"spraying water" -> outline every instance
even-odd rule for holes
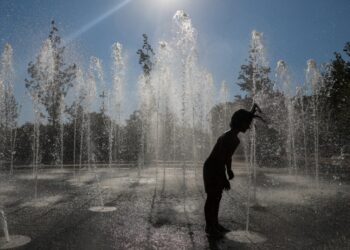
[[[119,159],[121,152],[122,144],[120,128],[122,124],[121,123],[122,110],[123,96],[123,89],[125,74],[125,65],[123,55],[122,45],[119,43],[114,43],[112,46],[112,58],[113,62],[112,73],[112,84],[113,82],[112,91],[112,97],[110,103],[110,114],[111,120],[109,136],[109,165],[112,161],[112,155],[113,139],[116,138],[116,141],[114,157],[116,161],[121,160]],[[117,127],[113,128],[112,123],[113,117],[116,122],[116,126]],[[115,133],[113,137],[113,129]]]
[[[314,60],[311,59],[307,61],[306,78],[306,85],[312,92],[312,109],[314,140],[314,144],[315,166],[315,176],[317,184],[318,186],[319,182],[319,126],[318,122],[319,118],[318,110],[319,102],[319,93],[321,85],[322,79],[320,74],[317,68],[316,63]]]
[[[243,136],[240,136],[239,138],[243,145],[244,152],[246,165],[248,169],[248,184],[247,193],[248,191],[247,198],[247,204],[245,229],[241,230],[231,231],[225,235],[225,237],[233,241],[238,242],[254,244],[259,243],[261,243],[267,240],[264,236],[258,233],[249,230],[250,220],[250,207],[251,193],[252,171],[252,165],[250,162],[252,158],[249,154],[251,150],[250,143],[252,142],[248,142],[251,140],[251,135],[247,135]]]
[[[86,122],[87,153],[88,159],[88,165],[90,170],[93,162],[92,159],[94,152],[95,148],[94,143],[92,139],[91,128],[91,114],[93,110],[93,104],[95,103],[97,92],[96,83],[96,79],[102,79],[102,70],[101,63],[99,59],[95,57],[91,57],[90,60],[90,64],[89,69],[86,90],[87,88],[86,99],[86,103],[84,104],[87,121]]]
[[[31,240],[29,237],[20,235],[12,235],[10,236],[8,228],[7,220],[5,214],[3,210],[0,210],[0,225],[4,234],[4,237],[0,237],[0,249],[11,249],[15,248],[20,247],[30,242]]]
[[[248,231],[249,231],[250,214],[250,210],[251,192],[252,172],[252,165],[250,162],[251,156],[250,158],[249,151],[250,153],[249,145],[250,135],[246,135],[244,136],[240,136],[239,138],[242,143],[243,147],[244,155],[245,162],[248,169],[248,186],[247,191],[248,189],[247,199],[247,203],[246,217],[245,230]]]
[[[14,93],[14,79],[15,75],[13,65],[13,50],[11,44],[5,44],[4,49],[0,57],[0,124],[3,129],[1,131],[2,135],[2,139],[0,145],[0,152],[4,160],[10,160],[10,174],[13,174],[13,159],[15,151],[14,150],[16,138],[16,132],[18,112],[18,105],[15,98]]]
[[[192,24],[190,17],[182,10],[178,10],[173,17],[173,21],[175,33],[174,43],[175,47],[174,51],[178,53],[180,61],[178,61],[176,66],[179,71],[180,81],[178,84],[178,88],[180,95],[181,110],[180,111],[180,125],[182,128],[180,133],[182,138],[193,138],[193,131],[191,128],[194,122],[193,118],[194,114],[193,99],[193,93],[192,84],[196,84],[193,78],[195,73],[196,53],[196,39],[197,33]],[[185,140],[180,140],[180,154],[183,160],[183,167],[185,167],[186,153],[184,152],[193,152],[193,140],[187,144]],[[192,146],[192,148],[187,148],[188,144]],[[192,135],[187,134],[192,130]]]
[[[39,72],[44,72],[42,84],[38,84],[36,90],[32,91],[28,91],[33,103],[34,118],[33,139],[32,150],[33,148],[32,166],[33,164],[33,176],[35,180],[35,198],[37,198],[37,188],[38,170],[39,164],[41,160],[40,153],[40,127],[43,122],[42,120],[43,118],[44,108],[40,101],[40,95],[48,90],[51,86],[53,82],[54,78],[55,65],[54,60],[54,50],[51,42],[48,38],[43,44],[37,58],[37,63],[36,67]]]
[[[74,122],[73,143],[73,168],[74,178],[75,176],[77,160],[76,158],[77,144],[77,139],[78,113],[78,109],[80,106],[84,98],[84,94],[83,90],[84,84],[84,79],[83,72],[81,68],[78,68],[77,71],[74,88],[74,94],[75,92],[74,99]],[[81,148],[82,146],[82,142],[80,142],[80,148],[79,155],[80,159],[79,164],[79,169],[81,169],[82,152]],[[83,134],[82,128],[80,131],[81,138]],[[81,124],[83,123],[82,120],[84,119],[81,119]]]
[[[227,124],[229,124],[229,115],[227,102],[229,101],[228,97],[229,91],[226,81],[222,81],[220,89],[219,101],[224,103],[223,109],[223,116],[221,120],[220,118],[221,124],[220,128],[222,131],[226,130]]]
[[[263,34],[258,32],[254,30],[251,35],[251,53],[250,55],[252,63],[252,90],[251,95],[252,99],[252,103],[256,103],[259,105],[264,103],[264,99],[265,91],[263,84],[257,80],[259,72],[262,67],[266,67],[267,63],[265,53],[265,48],[263,42]],[[256,180],[257,174],[256,167],[257,169],[256,148],[256,130],[255,123],[253,120],[252,122],[250,134],[251,135],[250,140],[250,163],[253,174],[254,199],[254,203],[257,203],[256,196]]]
[[[4,211],[1,210],[0,213],[0,217],[1,223],[3,230],[5,238],[7,242],[10,242],[10,238],[8,229],[7,222]]]
[[[295,136],[295,128],[294,123],[295,119],[294,114],[294,106],[292,98],[290,84],[291,86],[291,81],[289,71],[287,65],[284,61],[281,60],[277,62],[276,73],[277,82],[279,82],[282,88],[284,95],[284,103],[287,110],[287,120],[286,118],[287,123],[286,125],[287,129],[286,134],[287,134],[286,143],[286,147],[289,171],[290,173],[294,170],[296,173],[296,159]]]
[[[141,150],[139,159],[140,165],[144,164],[145,160],[158,162],[163,161],[180,161],[184,167],[190,162],[195,162],[203,158],[207,149],[205,146],[198,147],[198,145],[211,145],[200,134],[210,130],[210,110],[214,102],[213,79],[210,73],[199,66],[196,39],[196,31],[192,24],[190,17],[183,11],[177,11],[173,18],[173,30],[171,39],[161,41],[156,49],[156,58],[150,76],[141,75],[138,82],[142,127]]]
[[[303,133],[302,132],[303,138],[303,143],[304,161],[304,166],[307,172],[308,168],[307,147],[307,143],[306,124],[306,112],[303,97],[305,94],[305,89],[300,87],[297,87],[296,98],[297,102],[299,103],[301,114],[300,113],[302,129]]]
[[[61,95],[59,106],[60,118],[59,122],[60,130],[60,161],[61,169],[63,169],[64,153],[64,120],[65,108],[64,95]]]
[[[104,201],[103,197],[102,188],[100,184],[100,180],[98,176],[96,162],[96,157],[97,151],[95,143],[92,137],[91,122],[91,114],[93,110],[93,105],[96,99],[96,93],[97,95],[96,86],[98,81],[101,85],[103,90],[105,89],[103,74],[102,64],[101,60],[95,57],[91,57],[86,88],[87,91],[84,105],[87,118],[86,124],[87,128],[86,131],[87,135],[88,157],[88,165],[90,170],[92,168],[95,179],[96,187],[99,199],[100,206],[95,207],[91,207],[90,210],[96,212],[107,212],[114,211],[116,207],[108,207],[104,206]],[[105,105],[104,100],[102,100],[101,113],[104,114],[105,110]]]

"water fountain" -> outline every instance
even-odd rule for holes
[[[268,63],[266,59],[265,51],[265,47],[263,41],[263,34],[258,32],[254,30],[251,35],[251,52],[250,56],[252,63],[252,88],[251,95],[252,103],[256,103],[263,109],[265,108],[268,98],[266,86],[262,82],[257,79],[259,75],[263,74],[262,69],[267,67]],[[255,124],[255,121],[253,120],[250,131],[250,154],[249,161],[252,169],[253,179],[253,192],[252,207],[260,207],[265,205],[258,202],[256,194],[257,192],[257,186],[256,182],[257,176],[257,165],[256,140],[257,136]]]
[[[96,80],[103,83],[103,73],[101,60],[93,56],[90,61],[90,65],[87,82],[85,86],[87,90],[86,94],[85,113],[87,113],[87,119],[86,123],[87,127],[86,134],[87,132],[88,160],[89,169],[92,169],[95,179],[96,187],[98,194],[100,205],[91,207],[90,206],[89,210],[95,212],[111,212],[116,210],[116,207],[105,206],[103,198],[102,188],[100,182],[97,171],[96,160],[96,148],[94,142],[92,138],[91,123],[91,114],[96,97]],[[102,105],[102,112],[104,108],[104,105]],[[105,86],[102,84],[102,90]]]
[[[11,249],[23,246],[27,244],[31,241],[30,237],[25,236],[21,235],[10,235],[9,232],[6,218],[5,214],[3,210],[0,210],[0,225],[4,234],[4,237],[0,237],[0,249]]]
[[[112,73],[113,76],[112,79],[113,84],[112,89],[112,93],[109,110],[111,121],[109,139],[109,164],[111,164],[113,159],[112,152],[113,143],[113,139],[116,139],[114,158],[118,163],[120,155],[122,146],[122,142],[121,137],[120,128],[122,124],[121,122],[121,118],[123,111],[122,107],[123,101],[123,89],[125,74],[125,65],[123,55],[122,46],[119,42],[112,44],[112,58],[113,62]],[[116,127],[113,128],[112,123],[113,117],[116,122]]]
[[[291,81],[289,71],[286,63],[282,60],[277,62],[276,73],[277,82],[281,87],[282,92],[284,95],[284,104],[287,110],[287,116],[285,120],[287,124],[285,127],[287,128],[286,132],[286,150],[288,162],[288,167],[290,175],[294,171],[295,175],[297,170],[296,158],[295,137],[295,125],[294,108],[294,104],[292,99],[291,90]]]
[[[199,65],[196,41],[196,32],[188,15],[182,11],[177,11],[173,19],[173,34],[168,40],[161,41],[156,49],[156,56],[151,74],[148,78],[143,75],[139,77],[140,103],[142,127],[142,143],[139,158],[139,170],[148,163],[157,163],[156,182],[158,177],[158,162],[180,163],[183,168],[183,179],[185,184],[186,167],[195,165],[208,155],[212,143],[211,120],[210,116],[214,105],[214,91],[213,76]],[[101,60],[93,57],[86,78],[82,70],[77,71],[75,92],[73,154],[74,175],[79,162],[79,175],[85,163],[94,181],[98,206],[89,208],[95,212],[112,212],[117,208],[105,206],[104,191],[101,185],[101,174],[96,163],[102,158],[98,154],[92,127],[92,114],[96,108],[97,93],[102,93],[102,98],[107,97],[107,104],[103,100],[100,111],[110,118],[109,122],[105,127],[108,138],[108,164],[111,168],[114,162],[120,162],[122,144],[120,128],[122,124],[125,72],[125,65],[121,43],[115,43],[112,47],[112,86],[109,92],[105,86]],[[303,99],[308,94],[302,89],[298,89],[294,104],[291,89],[291,82],[286,63],[279,60],[277,67],[277,77],[280,84],[286,119],[277,121],[280,130],[285,132],[284,137],[289,169],[296,171],[296,145],[297,131],[294,123],[296,119],[295,104],[301,107],[300,117],[304,121],[308,111]],[[257,178],[257,149],[259,145],[259,135],[253,122],[251,132],[242,140],[247,168],[247,202],[245,224],[242,230],[230,232],[226,237],[235,241],[249,243],[261,243],[267,239],[263,236],[250,230],[252,206],[265,206],[258,202]],[[319,123],[318,96],[321,79],[314,61],[309,61],[305,80],[312,90],[312,123],[315,157],[315,172],[317,183],[319,178]],[[255,48],[252,54],[253,64],[251,101],[259,104],[263,110],[266,103],[266,89],[260,85],[258,67],[267,65],[261,33],[252,31],[251,47]],[[44,110],[37,93],[31,93],[34,113],[33,150],[33,174],[35,181],[35,198],[37,198],[37,188],[39,164],[41,163],[40,140],[40,127],[45,123],[42,118]],[[40,91],[44,93],[52,81],[52,47],[48,39],[39,55],[43,68],[47,68],[47,84],[42,86]],[[64,105],[67,100],[61,95],[60,108],[60,148],[56,151],[62,169],[67,151],[63,146],[64,118]],[[220,92],[220,101],[224,103],[222,117],[222,130],[227,126],[231,111],[227,105],[229,101],[227,84],[223,81]],[[14,241],[15,237],[9,235],[5,216],[2,211],[1,220],[5,237],[0,239],[2,245]],[[301,122],[305,165],[308,165],[307,150],[307,127],[305,122]],[[4,94],[4,74],[0,73],[0,95]],[[80,115],[78,107],[83,109]],[[11,162],[11,173],[14,166]],[[163,175],[165,176],[165,163]]]
[[[14,93],[14,83],[15,75],[13,65],[13,50],[11,44],[5,44],[4,49],[0,57],[0,120],[1,130],[0,134],[1,138],[0,149],[0,160],[5,161],[10,161],[10,174],[13,174],[13,161],[15,150],[16,133],[18,110],[18,105],[15,98]]]
[[[251,152],[251,146],[249,145],[251,142],[251,135],[247,135],[241,136],[240,134],[240,139],[243,146],[244,154],[245,158],[245,162],[248,169],[247,201],[246,204],[246,215],[245,230],[237,230],[229,232],[224,236],[233,241],[244,243],[253,243],[253,244],[266,242],[264,241],[268,240],[261,234],[249,230],[250,220],[250,213],[252,194],[251,190],[252,184],[252,174],[253,168],[252,159],[252,155],[247,154]]]
[[[38,55],[38,69],[46,73],[42,76],[43,80],[43,84],[37,86],[37,88],[33,91],[27,91],[32,100],[33,104],[34,119],[33,138],[32,149],[33,153],[32,162],[33,176],[35,183],[35,187],[34,196],[37,200],[37,195],[38,173],[39,165],[41,161],[40,142],[40,127],[43,122],[43,112],[44,108],[40,102],[40,95],[46,92],[50,87],[53,82],[54,72],[54,54],[52,45],[50,39],[47,39],[44,43]]]
[[[256,141],[257,134],[255,126],[255,122],[253,119],[249,135],[249,141],[243,137],[243,142],[246,164],[248,166],[247,209],[245,230],[240,230],[232,231],[226,234],[226,238],[235,241],[245,243],[261,243],[267,240],[262,234],[260,234],[249,230],[250,218],[250,207],[263,207],[267,206],[259,203],[256,196],[257,190],[256,180],[257,176]],[[262,33],[253,30],[251,40],[251,45],[252,51],[251,55],[253,71],[252,74],[252,99],[253,103],[264,103],[263,101],[265,97],[265,90],[261,83],[257,82],[256,78],[258,73],[259,67],[265,66],[267,62],[264,53],[264,46],[262,40]],[[251,197],[251,189],[253,186],[253,197]],[[249,144],[249,150],[247,149]]]
[[[213,103],[213,80],[210,74],[199,66],[198,60],[196,40],[196,31],[192,25],[191,20],[187,14],[183,11],[177,11],[173,18],[173,30],[170,39],[161,41],[156,50],[156,56],[153,68],[150,76],[141,75],[139,78],[139,84],[140,106],[144,119],[142,119],[145,127],[143,130],[147,130],[147,138],[144,138],[147,146],[146,151],[139,156],[142,163],[145,154],[148,159],[181,161],[183,166],[186,166],[188,162],[196,162],[201,154],[197,146],[199,138],[198,135],[199,131],[204,132],[209,126],[209,122],[208,115]],[[166,145],[172,145],[171,150]],[[146,127],[150,128],[148,131]]]
[[[311,59],[307,61],[306,78],[306,85],[309,91],[311,91],[312,97],[312,102],[311,106],[312,110],[313,125],[312,123],[314,141],[315,173],[315,177],[317,185],[319,185],[319,123],[319,116],[318,112],[319,106],[319,92],[322,85],[322,78],[317,68],[316,63],[314,60]]]
[[[63,170],[64,154],[64,123],[65,105],[65,100],[64,95],[61,95],[59,105],[60,118],[59,122],[60,132],[59,131],[60,137],[60,155],[59,159],[61,170]]]
[[[74,179],[76,176],[76,169],[77,159],[76,155],[77,149],[77,130],[78,114],[78,110],[79,106],[83,100],[84,98],[83,88],[84,80],[83,72],[81,68],[78,68],[77,71],[74,87],[74,116],[73,147],[73,171]],[[79,170],[81,167],[81,163],[82,157],[81,159],[82,153],[82,142],[80,142],[80,146],[79,157],[80,158],[79,163]],[[84,131],[80,130],[80,135],[82,135]]]
[[[223,110],[223,114],[221,114],[220,125],[220,130],[223,131],[227,130],[227,125],[228,127],[230,117],[228,117],[232,114],[229,114],[227,103],[229,102],[229,97],[228,99],[229,91],[228,86],[226,82],[227,81],[222,81],[220,89],[219,103],[220,102],[224,103]]]
[[[300,108],[300,123],[302,127],[302,133],[303,141],[302,139],[303,145],[304,163],[304,167],[307,174],[308,171],[308,166],[307,147],[307,142],[306,123],[306,112],[304,103],[305,89],[301,87],[297,87],[296,96],[296,101]]]

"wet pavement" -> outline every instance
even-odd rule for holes
[[[350,189],[348,184],[323,181],[317,186],[311,177],[290,175],[285,171],[271,171],[263,170],[258,172],[256,193],[251,189],[251,201],[249,208],[249,230],[266,238],[265,242],[239,242],[228,235],[220,240],[208,239],[204,232],[204,219],[203,210],[205,194],[203,189],[201,167],[171,167],[159,165],[158,167],[145,168],[140,171],[134,168],[100,168],[95,171],[84,169],[78,171],[54,169],[40,171],[37,181],[37,194],[35,198],[35,183],[31,170],[17,170],[13,178],[2,172],[0,187],[0,204],[6,215],[10,235],[27,235],[33,240],[21,249],[350,249],[350,213],[349,209]],[[230,191],[223,194],[219,218],[222,224],[234,231],[246,230],[247,220],[248,175],[245,168],[238,168]],[[89,208],[102,205],[115,208],[114,212],[90,212]]]

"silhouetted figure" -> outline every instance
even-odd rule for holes
[[[204,164],[203,171],[205,190],[207,197],[204,209],[205,214],[206,226],[205,230],[208,236],[219,238],[225,233],[230,231],[219,224],[218,219],[219,206],[223,190],[230,190],[230,180],[234,179],[234,174],[231,168],[232,156],[240,142],[237,136],[239,132],[246,132],[250,126],[253,118],[259,118],[263,120],[260,116],[254,114],[257,111],[261,112],[260,108],[255,103],[250,111],[242,109],[235,112],[231,118],[230,127],[231,129],[219,137],[211,153]],[[228,179],[227,180],[226,173],[227,172]]]

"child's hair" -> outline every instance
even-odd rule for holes
[[[258,105],[254,103],[250,112],[244,109],[240,109],[233,114],[230,122],[230,126],[231,128],[235,127],[239,127],[243,122],[250,123],[251,123],[254,118],[258,118],[264,122],[266,121],[260,116],[259,115],[255,115],[256,110],[257,111],[260,113],[262,113],[262,112]]]

